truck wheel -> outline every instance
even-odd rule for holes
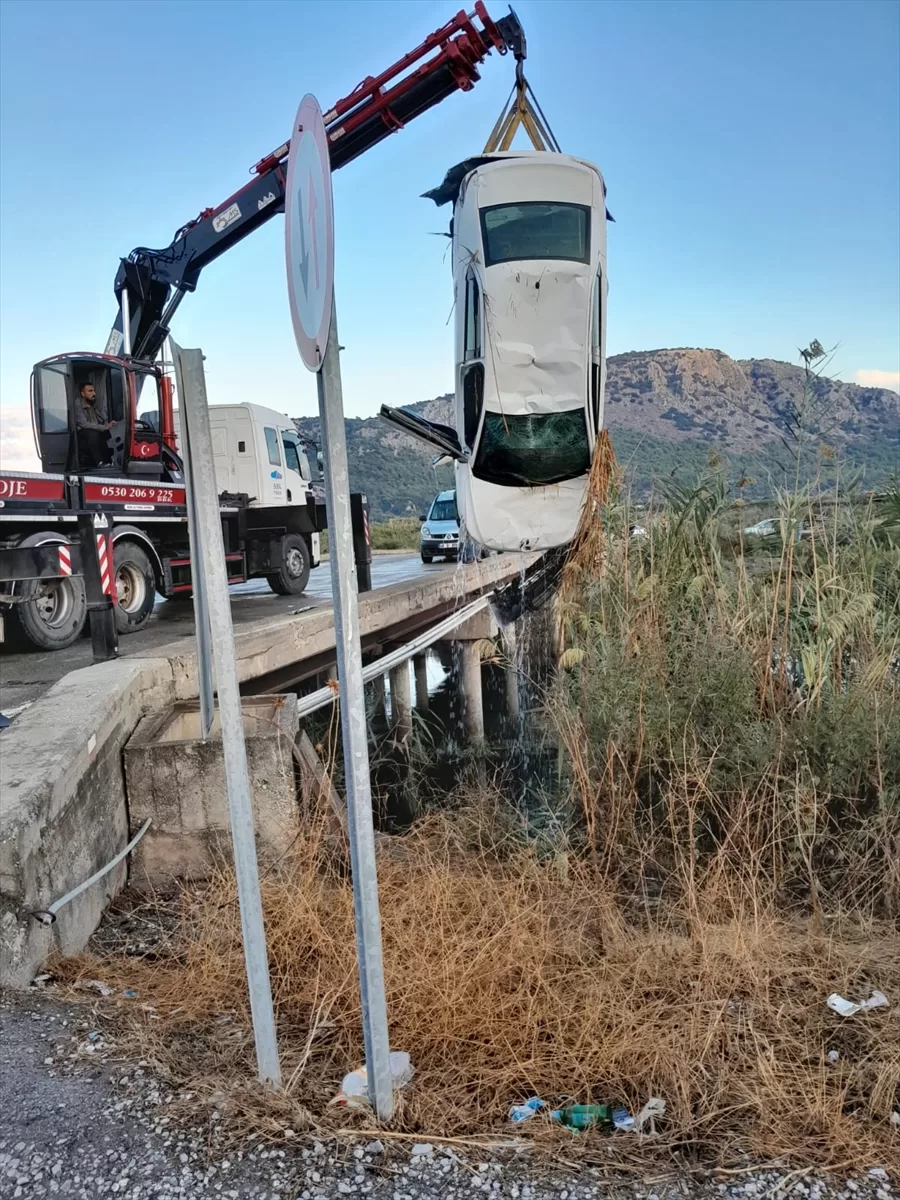
[[[134,542],[127,541],[114,545],[113,557],[117,595],[116,616],[117,632],[122,635],[134,632],[144,627],[152,614],[155,601],[156,585],[155,575],[149,558],[143,549]]]
[[[72,645],[79,637],[86,623],[87,606],[83,580],[77,577],[28,580],[22,582],[16,590],[22,599],[12,607],[20,632],[31,645],[41,650],[58,650]]]
[[[281,595],[300,595],[305,589],[309,580],[310,568],[310,555],[306,542],[301,536],[288,534],[282,539],[282,552],[283,564],[280,571],[267,576],[267,582],[274,593]]]

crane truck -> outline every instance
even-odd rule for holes
[[[284,209],[288,141],[254,164],[248,184],[178,229],[170,245],[160,249],[138,247],[120,262],[114,285],[118,311],[103,353],[80,351],[55,355],[36,364],[31,377],[31,412],[41,472],[0,472],[0,628],[8,619],[30,645],[47,651],[71,645],[84,629],[87,609],[82,573],[84,555],[94,550],[78,539],[88,514],[111,525],[112,559],[111,585],[119,633],[138,631],[150,617],[157,592],[167,598],[192,589],[184,471],[178,448],[171,377],[157,360],[183,297],[196,289],[201,270]],[[462,11],[392,66],[365,81],[324,113],[332,170],[347,164],[459,89],[468,92],[480,78],[478,67],[492,51],[524,59],[525,37],[514,11],[495,22],[479,0],[471,13]],[[229,580],[264,577],[277,592],[301,593],[318,558],[319,533],[326,527],[326,511],[304,479],[302,449],[289,432],[261,410],[234,416],[235,426],[247,419],[246,454],[257,466],[257,477],[284,483],[283,499],[271,489],[223,490],[220,505]],[[88,462],[77,437],[76,408],[83,384],[93,385],[99,405],[109,417],[108,461],[99,467]],[[354,497],[356,562],[367,555],[364,497]],[[158,422],[139,418],[139,405],[158,411]]]

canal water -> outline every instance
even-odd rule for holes
[[[467,736],[463,716],[463,700],[458,659],[453,644],[439,643],[427,652],[428,710],[413,709],[413,736],[408,744],[397,744],[392,732],[393,717],[389,683],[386,679],[386,706],[379,712],[374,687],[367,688],[373,797],[378,825],[387,832],[402,832],[417,816],[467,803],[481,792],[504,806],[526,834],[539,835],[558,820],[558,753],[555,741],[547,732],[545,704],[546,672],[541,670],[538,678],[524,672],[518,662],[514,690],[515,702],[511,704],[509,667],[498,654],[483,661],[481,668],[485,739],[473,743]],[[415,698],[413,666],[410,662],[411,690]]]

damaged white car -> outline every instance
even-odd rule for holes
[[[599,169],[591,163],[555,152],[510,153],[472,158],[450,170],[441,186],[427,194],[439,204],[453,202],[452,239],[456,327],[455,428],[438,425],[402,409],[381,408],[381,416],[455,460],[457,503],[467,537],[494,550],[544,550],[566,544],[574,536],[584,504],[594,442],[602,426],[605,381],[606,273],[606,189]]]

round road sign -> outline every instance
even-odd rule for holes
[[[286,265],[291,312],[296,341],[304,363],[311,371],[318,372],[323,362],[332,314],[334,255],[332,187],[327,135],[320,106],[313,95],[306,95],[299,106],[292,132],[286,179],[285,210]]]

